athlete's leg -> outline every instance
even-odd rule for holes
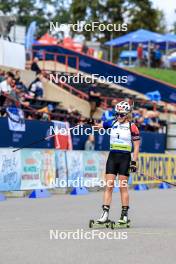
[[[118,178],[119,182],[119,186],[121,198],[121,202],[122,206],[129,206],[129,200],[128,185],[128,176],[121,175],[120,174]]]
[[[102,223],[108,221],[110,205],[112,200],[112,193],[114,186],[114,181],[117,174],[117,169],[118,169],[116,165],[116,157],[113,152],[112,154],[110,151],[106,165],[106,172],[105,177],[106,185],[103,197],[103,204],[102,209],[103,207],[103,212],[101,216],[98,220],[98,222]]]
[[[106,205],[110,205],[112,200],[112,194],[114,186],[114,181],[116,176],[113,174],[106,174],[105,178],[106,182],[106,185],[104,193],[103,202]]]
[[[128,217],[129,201],[128,184],[128,177],[123,175],[119,175],[119,184],[121,199],[122,208],[120,220],[118,221],[120,224],[124,224],[128,222]]]
[[[114,187],[114,183],[115,175],[111,174],[106,174],[105,178],[106,182],[106,185],[103,198],[103,207],[102,205],[103,213],[102,212],[101,217],[96,221],[99,223],[104,223],[108,221],[109,216],[109,212],[110,206],[112,199],[112,192]]]

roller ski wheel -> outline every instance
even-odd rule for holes
[[[91,220],[89,222],[89,228],[107,228],[111,227],[111,221],[109,220],[105,221],[107,222],[101,223],[97,221]]]
[[[118,223],[112,222],[111,223],[111,229],[113,229],[118,228],[116,229],[120,228],[118,229],[123,228],[130,228],[130,221],[129,219],[127,223],[122,223],[116,222]]]
[[[94,220],[90,220],[89,223],[89,228],[92,228],[94,223]]]
[[[115,222],[113,221],[111,221],[111,229],[114,229],[115,227]]]

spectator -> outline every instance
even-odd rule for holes
[[[9,95],[12,97],[12,100],[15,100],[17,104],[21,104],[25,106],[29,106],[29,102],[26,102],[25,99],[24,93],[19,90],[16,85],[15,76],[14,79],[13,78],[10,85],[11,87],[11,91]],[[5,105],[7,105],[7,106],[12,103],[11,99],[10,98],[6,98],[5,96]]]
[[[21,81],[20,71],[18,70],[16,70],[15,73],[15,79],[16,83]]]
[[[150,111],[150,115],[151,121],[150,126],[150,130],[156,132],[160,129],[160,127],[159,120],[160,122],[159,117],[159,112],[155,111]]]
[[[161,64],[162,54],[160,50],[159,51],[159,47],[157,44],[155,51],[155,66],[156,68],[160,68]]]
[[[63,45],[63,39],[58,39],[57,42],[58,45]]]
[[[79,121],[78,120],[79,125],[85,125],[83,124],[88,123],[88,119],[82,116],[80,116]]]
[[[133,122],[139,126],[143,123],[144,119],[143,114],[144,116],[145,109],[139,108],[141,109],[135,110],[133,110],[132,117]]]
[[[82,52],[86,54],[88,53],[88,48],[86,44],[86,41],[84,41],[82,48]]]
[[[115,109],[116,103],[117,105],[117,100],[115,99],[113,99],[111,103],[111,109],[106,110],[103,114],[101,119],[103,122],[106,121],[114,119],[115,113],[116,115]]]
[[[143,122],[141,122],[141,129],[147,131],[153,131],[155,132],[159,130],[160,129],[159,118],[159,113],[156,111],[148,111],[145,109],[144,108],[143,117]]]
[[[152,43],[152,46],[151,44],[149,48],[149,52],[150,66],[153,68],[155,68],[155,47]]]
[[[1,115],[4,116],[4,115],[6,111],[5,112],[5,107],[11,104],[11,102],[6,96],[5,97],[3,93],[13,96],[14,96],[13,86],[14,78],[14,74],[11,72],[7,72],[5,75],[5,80],[0,83],[0,103],[1,111]]]
[[[143,45],[140,43],[137,48],[137,52],[138,66],[142,66],[143,64],[143,57],[144,59],[143,52]]]
[[[44,88],[43,90],[42,78],[43,78],[42,74],[39,74],[35,80],[31,83],[29,87],[29,91],[33,93],[34,97],[34,98],[39,99],[43,98],[44,92],[43,93]]]
[[[26,94],[27,96],[28,92],[28,89],[27,88],[21,80],[20,71],[18,70],[16,71],[15,72],[15,78],[16,88],[21,92],[27,93]]]
[[[54,108],[52,104],[48,104],[48,106],[42,108],[37,111],[38,113],[42,113],[42,115],[41,120],[46,121],[50,121],[51,119],[51,113],[53,112]]]
[[[12,85],[12,80],[14,80],[14,74],[10,72],[7,72],[5,76],[5,80],[0,83],[0,93],[3,92],[10,94],[12,92],[12,88],[11,83]]]
[[[88,151],[92,151],[95,150],[95,139],[94,135],[89,135],[89,136],[86,142],[85,141],[85,145],[84,149]]]
[[[89,94],[90,110],[90,118],[92,119],[93,116],[96,111],[97,107],[100,106],[101,100],[100,98],[101,94],[97,91],[97,87],[96,84],[93,84],[89,89]]]
[[[2,70],[0,70],[0,82],[4,81],[5,79],[5,72]]]
[[[31,70],[35,72],[37,73],[35,74],[40,74],[41,72],[41,70],[39,66],[38,65],[39,60],[36,56],[33,60],[33,61],[31,65]]]

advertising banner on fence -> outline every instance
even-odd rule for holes
[[[70,151],[41,149],[24,149],[15,153],[9,148],[0,148],[0,191],[30,190],[47,188],[64,187],[68,186],[72,187],[85,186],[99,186],[100,180],[104,179],[106,162],[108,156],[108,152],[100,151]],[[176,155],[166,154],[145,154],[141,153],[139,156],[139,166],[138,173],[132,175],[132,184],[134,185],[142,183],[148,184],[153,183],[159,183],[159,181],[150,177],[154,177],[171,182],[176,182]]]
[[[151,177],[156,176],[161,179],[163,179],[170,182],[175,182],[176,180],[176,155],[162,154],[140,154],[139,157],[139,165],[138,174],[134,175],[133,176],[133,184],[144,183],[148,184],[150,183],[159,182],[151,179]]]
[[[56,170],[55,161],[55,154],[54,150],[49,150],[45,149],[45,150],[32,149],[32,150],[29,149],[25,149],[21,151],[22,168],[21,183],[21,190],[37,189],[44,188],[51,188],[55,187]]]
[[[94,151],[84,151],[83,154],[83,158],[84,172],[83,177],[84,175],[84,185],[87,187],[93,187],[99,185],[99,172],[99,159],[98,157],[99,153]]]
[[[17,153],[12,152],[12,149],[7,149],[1,148],[0,151],[0,191],[7,191],[20,190],[21,178],[21,169],[20,156],[20,152],[15,152]]]
[[[103,151],[99,151],[101,152],[98,152],[99,166],[99,177],[100,179],[104,179],[105,175],[106,166],[106,162],[108,157],[108,152]]]
[[[68,180],[69,186],[77,187],[76,184],[81,185],[81,183],[83,180],[83,151],[67,151],[66,153],[66,157],[68,172]]]
[[[66,187],[68,183],[67,182],[67,172],[66,157],[66,153],[65,151],[61,151],[57,150],[59,151],[55,151],[56,165],[56,186],[61,187]]]

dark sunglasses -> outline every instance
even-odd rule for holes
[[[116,114],[117,117],[121,117],[122,118],[127,116],[127,114],[119,113]]]

